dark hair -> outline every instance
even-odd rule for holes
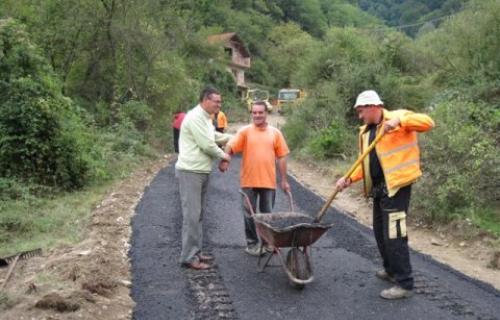
[[[252,111],[253,109],[253,105],[256,105],[263,106],[266,112],[268,111],[268,109],[266,103],[263,101],[256,101],[252,103]]]
[[[199,102],[201,102],[205,99],[210,97],[210,95],[215,94],[220,95],[220,93],[216,88],[209,86],[207,86],[201,91],[199,99]]]

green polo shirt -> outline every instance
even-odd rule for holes
[[[179,170],[189,171],[201,173],[210,173],[213,160],[223,158],[224,154],[223,150],[219,148],[218,144],[225,144],[231,137],[231,135],[220,133],[216,131],[212,123],[210,115],[199,105],[188,112],[181,125],[179,141],[179,155],[175,167]]]

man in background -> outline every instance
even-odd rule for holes
[[[224,112],[222,111],[220,111],[213,115],[213,124],[215,128],[215,130],[221,133],[224,133],[227,128],[228,124],[227,118]]]

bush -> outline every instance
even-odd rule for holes
[[[134,164],[138,163],[146,157],[152,157],[156,154],[153,149],[147,142],[145,133],[139,132],[130,121],[115,125],[115,128],[93,128],[88,132],[89,138],[95,143],[86,151],[86,159],[89,164],[89,171],[88,176],[89,182],[96,183],[101,183],[111,179],[116,176],[126,176],[130,171],[130,167]]]
[[[345,158],[347,153],[354,149],[356,145],[353,141],[353,133],[351,129],[345,126],[345,121],[343,122],[334,122],[328,127],[322,130],[312,138],[309,149],[311,154],[316,158],[321,159],[340,157]]]
[[[152,111],[150,107],[146,104],[140,101],[131,100],[121,105],[120,110],[120,118],[122,122],[131,122],[136,129],[140,131],[145,131],[150,126],[152,119]]]
[[[330,82],[323,82],[318,85],[314,95],[308,97],[302,104],[290,107],[291,111],[283,130],[289,144],[295,149],[301,149],[316,158],[321,159],[325,159],[331,157],[345,156],[350,155],[356,152],[356,137],[357,131],[355,127],[349,124],[347,118],[350,113],[352,108],[346,106],[344,101],[340,97],[337,92],[336,85]]]
[[[423,161],[425,177],[419,187],[417,206],[422,210],[424,216],[432,220],[446,221],[455,218],[472,218],[476,215],[489,215],[499,208],[500,191],[500,161],[498,157],[500,136],[499,132],[500,118],[500,112],[496,107],[485,103],[471,102],[461,99],[457,99],[438,103],[431,115],[438,126],[423,137]]]
[[[0,177],[15,177],[37,183],[71,189],[80,187],[84,184],[88,168],[83,155],[84,143],[80,132],[83,127],[75,106],[69,99],[61,95],[59,86],[47,63],[31,43],[23,28],[12,20],[0,20],[0,51],[3,55],[0,61],[0,137]]]

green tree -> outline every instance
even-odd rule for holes
[[[84,156],[85,140],[82,123],[71,100],[61,94],[61,88],[49,65],[21,26],[12,19],[2,19],[0,23],[0,169],[1,177],[13,177],[62,188],[72,188],[81,187],[85,182],[88,166]]]
[[[299,67],[302,61],[307,58],[319,43],[315,40],[307,33],[301,30],[299,26],[293,23],[288,23],[283,25],[277,26],[268,34],[266,53],[267,60],[269,67],[269,71],[273,76],[273,84],[278,87],[287,87],[291,85],[291,76]]]

